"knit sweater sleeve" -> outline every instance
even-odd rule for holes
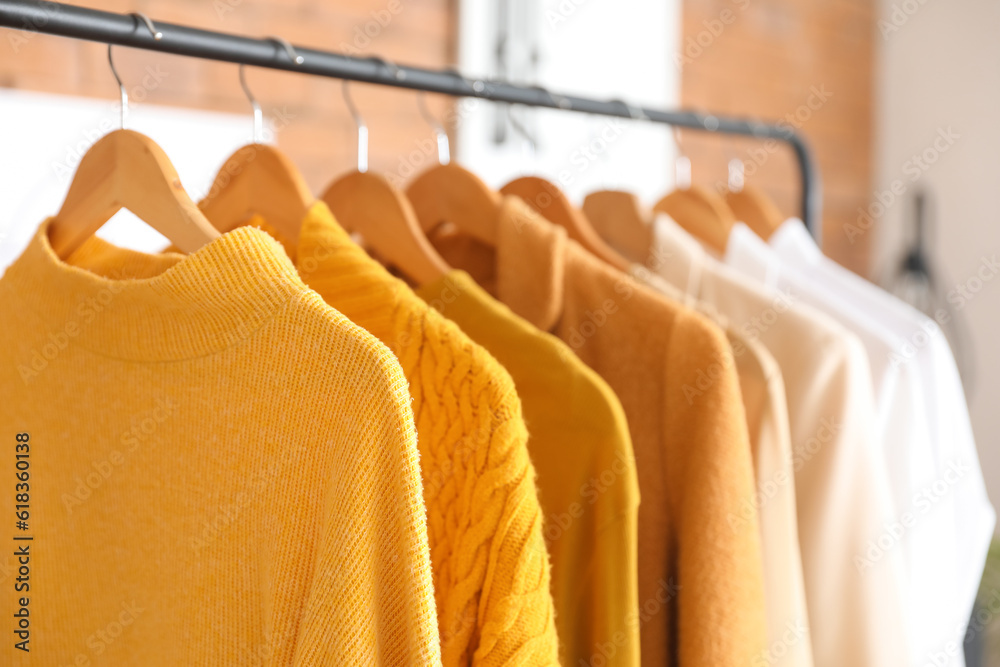
[[[422,339],[422,344],[399,349],[401,363],[408,377],[419,435],[443,665],[558,665],[558,649],[550,584],[549,560],[542,532],[542,513],[535,488],[535,472],[527,452],[527,432],[513,383],[506,371],[481,348],[471,343],[457,327],[430,312],[422,322],[409,319],[409,326],[419,325],[423,333],[413,332],[409,340]]]
[[[351,429],[356,449],[344,461],[344,465],[334,467],[326,496],[302,500],[324,505],[325,521],[313,555],[312,572],[298,575],[310,578],[309,593],[299,625],[295,665],[345,664],[441,666],[441,660],[417,439],[405,376],[392,352],[361,329],[349,323],[345,326],[354,332],[356,351],[347,364],[332,370],[352,376],[360,401],[348,414],[338,411],[328,417]],[[315,423],[312,428],[323,429],[323,424]]]
[[[497,508],[483,512],[484,516],[496,517],[496,533],[489,539],[485,577],[479,612],[480,639],[473,658],[473,664],[486,666],[519,664],[530,665],[558,665],[558,646],[555,628],[554,606],[550,591],[550,564],[542,529],[542,513],[536,493],[535,473],[526,448],[527,435],[518,398],[510,385],[495,401],[489,451],[481,459],[484,475],[481,487],[475,495],[486,494],[493,497]]]

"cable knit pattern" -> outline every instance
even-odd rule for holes
[[[558,649],[550,587],[549,560],[542,532],[542,515],[535,488],[535,472],[527,452],[527,434],[514,384],[505,370],[491,356],[355,245],[320,202],[303,223],[295,260],[304,281],[339,311],[383,341],[396,355],[408,381],[418,436],[443,665],[558,665]]]

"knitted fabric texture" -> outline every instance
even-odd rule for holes
[[[542,514],[535,487],[535,473],[527,451],[527,434],[514,384],[505,370],[487,352],[429,306],[354,243],[333,218],[325,204],[318,202],[302,224],[298,248],[289,243],[261,218],[251,222],[279,240],[292,257],[303,280],[335,308],[384,342],[397,356],[409,384],[418,437],[443,664],[447,665],[556,665],[558,647],[550,585],[549,560],[542,532]]]
[[[492,357],[357,247],[320,202],[302,226],[296,260],[302,278],[330,304],[383,341],[397,356],[409,384],[420,450],[443,663],[447,665],[557,665],[557,646],[547,550],[542,534],[542,515],[535,488],[535,472],[528,455],[526,431],[513,381]]]
[[[747,428],[732,356],[723,332],[699,314],[674,304],[599,261],[516,198],[506,198],[499,210],[496,249],[485,249],[466,239],[454,244],[431,238],[449,264],[467,271],[482,285],[492,285],[496,296],[520,316],[565,340],[578,356],[605,379],[621,400],[632,437],[641,496],[638,525],[639,615],[627,621],[639,627],[642,664],[659,667],[666,665],[710,665],[714,667],[745,667],[760,657],[766,641],[760,538],[755,511],[735,530],[727,517],[742,516],[743,501],[754,496],[754,480]]]
[[[637,569],[637,529],[639,494],[630,435],[621,404],[606,383],[561,340],[534,327],[487,294],[465,272],[454,271],[416,292],[497,358],[511,374],[520,397],[529,431],[528,449],[538,474],[539,498],[546,518],[544,532],[552,562],[553,593],[561,661],[563,665],[599,664],[623,666],[639,664],[639,627],[627,620],[638,616]]]
[[[47,242],[47,222],[0,282],[0,423],[12,443],[15,432],[29,434],[29,481],[16,491],[13,445],[1,461],[0,510],[13,517],[15,502],[30,505],[26,546],[30,551],[28,589],[5,585],[0,600],[0,615],[11,620],[25,597],[30,615],[30,653],[14,649],[10,635],[1,650],[3,664],[229,665],[440,664],[440,653],[415,430],[404,375],[389,349],[327,305],[301,282],[283,249],[259,230],[239,228],[187,257],[156,259],[130,253],[115,271],[99,275],[57,259]],[[103,243],[93,238],[69,260],[100,265]]]

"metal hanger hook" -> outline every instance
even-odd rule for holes
[[[281,47],[286,53],[292,62],[297,65],[301,65],[304,61],[304,58],[298,54],[294,47],[285,39],[277,36],[271,36],[267,38]]]
[[[133,12],[130,15],[140,20],[146,27],[154,39],[159,42],[163,37],[162,31],[157,31],[151,19],[143,13]]]
[[[520,134],[527,144],[530,151],[530,158],[533,160],[537,159],[538,147],[538,142],[536,138],[520,120],[516,116],[514,112],[515,106],[510,104],[508,107],[507,119],[516,132]]]
[[[553,101],[557,108],[565,110],[569,110],[573,109],[573,104],[567,96],[555,93],[542,86],[533,86],[533,87],[541,90]]]
[[[120,115],[120,125],[122,130],[126,129],[126,121],[128,113],[128,93],[118,73],[113,58],[112,51],[113,45],[108,43],[108,60],[111,71],[118,85],[120,93],[121,108]]]
[[[384,58],[379,56],[371,56],[367,59],[387,68],[395,79],[401,81],[406,79],[407,75],[403,69]]]
[[[113,58],[113,45],[109,43],[107,48],[109,66],[119,88],[121,105],[120,116],[120,121],[121,129],[126,129],[126,122],[128,114],[128,94],[117,70]],[[145,14],[139,13],[131,13],[130,15],[142,22],[156,41],[161,40],[163,36],[162,32],[158,31],[151,20]]]
[[[253,117],[253,143],[258,144],[263,143],[263,116],[261,106],[252,93],[245,79],[245,66],[241,63],[239,66],[239,78],[240,84],[246,96],[252,107]]]
[[[433,129],[436,137],[438,153],[438,161],[440,165],[447,165],[450,161],[450,145],[448,136],[446,131],[442,124],[434,117],[427,106],[424,91],[418,91],[417,95],[418,107],[421,114],[424,119]]]
[[[346,104],[356,126],[358,139],[358,153],[357,168],[359,172],[364,173],[368,171],[368,128],[365,122],[354,103],[349,90],[349,80],[345,79],[342,82],[342,93]]]
[[[677,148],[677,156],[675,160],[675,181],[674,185],[675,189],[690,189],[692,178],[691,167],[691,161],[684,153],[682,149],[681,132],[679,127],[675,126],[672,128]]]
[[[641,107],[631,105],[620,99],[612,99],[611,102],[619,104],[624,108],[630,119],[635,120],[649,120],[648,116]]]

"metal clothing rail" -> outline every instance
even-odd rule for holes
[[[819,176],[806,143],[795,130],[785,125],[683,111],[670,111],[633,106],[618,100],[605,101],[553,93],[541,87],[520,86],[500,81],[466,78],[455,72],[394,65],[378,58],[361,58],[303,47],[285,48],[281,40],[252,38],[155,21],[155,32],[137,15],[112,13],[43,0],[0,0],[0,26],[32,32],[43,33],[213,60],[432,92],[458,97],[470,97],[535,107],[552,108],[604,116],[637,119],[714,133],[741,135],[787,143],[793,149],[801,175],[801,218],[819,243],[821,197]]]

